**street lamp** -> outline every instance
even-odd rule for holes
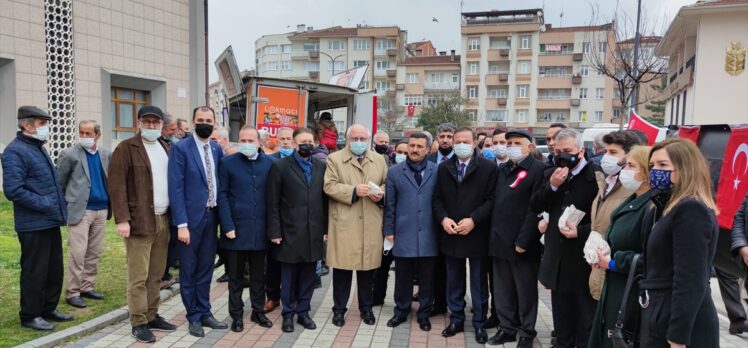
[[[318,51],[318,53],[326,56],[331,60],[332,64],[332,71],[331,76],[334,75],[335,75],[335,63],[337,59],[345,56],[345,54],[341,54],[333,58],[332,56],[328,54],[321,51]]]

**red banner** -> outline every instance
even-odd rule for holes
[[[720,212],[717,218],[721,228],[732,230],[734,216],[739,207],[748,192],[748,127],[743,128],[732,128],[731,134],[726,147],[718,184],[716,195],[716,202]]]
[[[632,130],[639,130],[643,132],[647,136],[648,140],[648,145],[652,146],[655,142],[659,132],[659,128],[643,119],[639,116],[632,110],[630,118],[627,129]]]
[[[413,117],[415,113],[415,105],[408,105],[407,108],[407,116],[409,117]]]
[[[681,126],[679,127],[678,136],[681,138],[692,140],[694,143],[698,144],[698,141],[700,133],[700,126]]]

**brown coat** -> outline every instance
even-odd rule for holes
[[[327,250],[327,264],[334,268],[349,270],[371,270],[379,267],[381,262],[383,242],[382,226],[383,220],[383,212],[382,205],[375,203],[366,197],[359,198],[353,203],[353,197],[356,185],[366,184],[370,181],[383,188],[385,184],[388,169],[383,157],[372,151],[367,151],[361,165],[348,147],[342,150],[331,154],[328,158],[324,181],[324,191],[329,197],[328,243]]]
[[[129,222],[131,235],[142,236],[154,234],[156,230],[156,220],[154,212],[153,189],[153,184],[150,161],[142,141],[140,133],[130,138],[121,142],[116,148],[112,155],[108,175],[108,187],[112,209],[116,223]],[[168,153],[168,146],[159,139],[160,143]]]
[[[617,181],[610,193],[604,197],[606,181],[602,175],[597,175],[598,185],[600,189],[598,196],[594,201],[592,207],[592,213],[591,230],[598,232],[605,238],[605,234],[610,224],[612,212],[634,193],[625,188]],[[599,300],[605,277],[605,271],[600,269],[592,269],[589,280],[590,293],[595,300]]]

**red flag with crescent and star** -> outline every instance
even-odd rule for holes
[[[407,108],[407,116],[409,117],[413,117],[415,113],[415,105],[408,105]]]
[[[733,221],[735,214],[748,192],[748,126],[733,127],[726,147],[721,169],[716,195],[716,203],[720,211],[718,217],[718,221],[721,228],[731,230],[733,226]]]

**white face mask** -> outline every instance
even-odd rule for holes
[[[606,154],[601,158],[601,165],[603,172],[607,175],[613,175],[617,174],[622,169],[619,164],[619,158]]]
[[[631,191],[635,191],[639,189],[643,182],[635,178],[638,172],[633,170],[628,169],[620,170],[620,174],[618,178],[621,183],[623,187]]]
[[[465,159],[472,156],[473,152],[473,146],[470,144],[461,143],[459,144],[455,144],[454,147],[454,151],[456,156],[461,159]]]
[[[494,146],[493,147],[493,151],[496,157],[502,159],[507,157],[507,155],[508,149],[506,145],[496,145]]]
[[[91,149],[95,146],[96,142],[94,138],[79,138],[79,144],[86,149]]]
[[[517,146],[507,147],[507,154],[510,160],[514,161],[512,162],[517,162],[523,158],[524,156],[522,153],[522,149]]]
[[[407,158],[407,156],[406,154],[402,154],[399,153],[395,154],[395,162],[399,164],[400,163],[404,162]]]
[[[45,141],[47,140],[49,136],[50,130],[49,126],[44,126],[36,128],[36,133],[32,135],[35,138],[41,141]]]

